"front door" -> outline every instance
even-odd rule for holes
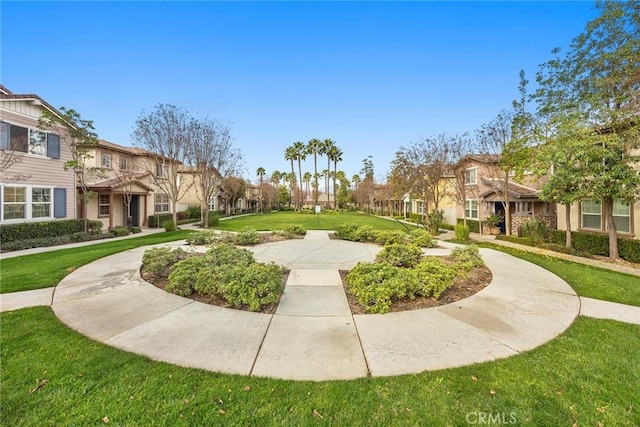
[[[138,195],[133,195],[131,199],[131,204],[130,208],[132,220],[132,224],[130,225],[138,227],[140,226],[140,216],[139,212],[140,206],[140,196]]]
[[[499,231],[500,229],[500,234],[506,234],[506,227],[505,208],[502,202],[494,202],[495,208],[495,214],[503,218],[503,221],[498,225]]]

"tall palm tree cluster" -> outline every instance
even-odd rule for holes
[[[284,150],[284,159],[290,162],[290,173],[276,171],[272,173],[272,181],[275,185],[277,177],[289,183],[291,197],[296,196],[295,205],[301,210],[304,203],[305,194],[313,193],[314,206],[319,204],[319,179],[324,176],[324,191],[326,195],[325,207],[331,207],[331,197],[330,184],[333,183],[333,207],[337,206],[337,192],[336,181],[345,174],[338,169],[338,163],[342,161],[343,152],[332,139],[321,140],[314,138],[305,143],[298,140]],[[308,156],[313,156],[314,167],[313,172],[302,172],[302,162],[306,160]],[[318,159],[322,156],[326,156],[327,168],[322,171],[318,171]],[[261,166],[256,173],[262,185],[266,172]]]

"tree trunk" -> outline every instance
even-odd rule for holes
[[[609,237],[609,258],[612,260],[619,260],[618,248],[617,231],[614,221],[613,214],[613,199],[605,199],[603,205]]]
[[[569,249],[572,245],[572,241],[571,220],[571,203],[566,203],[565,206],[566,231],[565,246]]]
[[[505,176],[503,194],[503,198],[505,202],[505,219],[504,217],[505,225],[505,234],[510,237],[511,233],[511,220],[510,201],[508,189],[509,180],[508,177],[508,173],[506,173]]]

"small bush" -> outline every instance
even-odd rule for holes
[[[389,311],[392,301],[413,294],[412,287],[417,288],[418,281],[412,270],[398,267],[383,263],[358,263],[346,276],[347,287],[350,292],[365,309],[367,313],[385,313]]]
[[[619,244],[619,254],[621,258],[627,261],[636,263],[640,263],[640,240],[637,240],[625,238],[620,238],[618,242]]]
[[[452,285],[453,281],[460,273],[456,265],[447,265],[441,258],[433,257],[425,257],[416,267],[415,271],[420,282],[420,285],[418,293],[423,296],[427,296],[431,295],[437,299],[448,288]]]
[[[276,229],[272,230],[272,234],[283,236],[289,239],[293,238],[299,235],[305,235],[306,231],[302,225],[296,224],[284,224],[280,229]]]
[[[404,232],[397,230],[380,230],[377,234],[375,242],[383,245],[398,244],[406,242],[408,236]]]
[[[470,246],[458,247],[454,248],[450,253],[450,257],[459,268],[466,271],[470,271],[474,267],[479,267],[485,265],[479,253],[478,247],[475,245],[468,245]]]
[[[444,210],[440,209],[440,210],[430,212],[426,217],[425,222],[427,228],[431,234],[435,235],[437,234],[441,224],[444,220]]]
[[[537,245],[543,242],[546,238],[548,234],[548,227],[546,223],[539,218],[535,218],[527,221],[522,224],[520,229],[523,237],[529,238],[532,244]]]
[[[220,216],[218,212],[216,211],[209,211],[208,217],[208,221],[209,227],[213,227],[218,225],[219,223]]]
[[[437,246],[437,241],[433,239],[431,235],[425,230],[421,229],[416,229],[411,231],[410,236],[410,242],[416,246],[428,248],[432,248]]]
[[[164,221],[171,220],[173,219],[172,214],[168,213],[164,213],[162,214],[150,215],[148,218],[148,226],[151,228],[159,228]]]
[[[353,223],[343,223],[335,226],[335,233],[336,237],[344,240],[353,241],[355,240],[355,233],[359,226]]]
[[[470,230],[468,226],[466,226],[462,223],[458,223],[455,227],[454,231],[456,239],[456,240],[461,241],[467,241],[469,240]]]
[[[166,221],[162,222],[162,228],[164,228],[166,232],[174,231],[177,229],[176,224],[172,221],[174,220],[164,220]]]
[[[422,251],[419,247],[413,245],[399,244],[392,244],[384,247],[376,256],[376,261],[398,267],[411,268],[415,267],[420,260],[424,255]]]
[[[355,231],[353,235],[354,241],[361,242],[372,242],[376,241],[377,235],[378,232],[370,225],[363,225],[358,227]]]
[[[165,246],[166,247],[159,247],[146,250],[143,255],[143,267],[145,271],[161,277],[168,277],[171,267],[176,263],[187,258],[189,254],[180,248],[173,250],[169,247]]]
[[[132,228],[132,233],[135,234],[141,233],[142,231],[141,227],[135,226],[133,227]]]
[[[171,271],[168,277],[168,283],[164,290],[182,296],[187,296],[193,293],[197,278],[200,270],[207,266],[207,261],[204,257],[195,255],[187,258],[176,263],[171,267]]]
[[[253,245],[262,242],[262,237],[252,226],[247,226],[235,234],[235,243],[239,245]]]
[[[216,266],[227,266],[231,265],[240,266],[246,266],[255,262],[254,254],[249,250],[238,248],[231,244],[227,243],[220,243],[222,244],[217,244],[209,248],[206,254],[209,263]]]
[[[186,211],[180,211],[176,212],[176,217],[177,221],[179,221],[189,219],[189,213]]]
[[[201,207],[198,205],[189,205],[186,210],[187,214],[188,214],[188,218],[192,219],[201,220]]]
[[[468,218],[466,222],[470,232],[472,232],[479,233],[480,229],[480,224],[478,220],[469,219]],[[460,218],[458,219],[457,220],[457,224],[464,224],[464,220]]]
[[[238,266],[222,271],[221,275],[222,279],[222,283],[220,286],[221,293],[224,298],[231,307],[238,307],[248,306],[249,310],[254,311],[259,311],[263,306],[277,303],[284,288],[283,277],[283,269],[274,263],[267,264],[253,263],[247,266]]]
[[[114,236],[115,237],[120,237],[125,236],[130,234],[129,230],[127,227],[121,226],[117,226],[112,229],[111,232]]]
[[[211,243],[215,241],[216,233],[210,230],[197,231],[199,232],[191,233],[186,239],[187,243],[191,245],[206,245]]]

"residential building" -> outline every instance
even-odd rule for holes
[[[76,217],[76,178],[73,170],[65,170],[65,163],[73,159],[68,142],[68,128],[63,126],[47,131],[39,129],[38,123],[44,109],[60,117],[60,112],[36,94],[15,94],[0,84],[0,174],[0,224],[34,221],[51,221],[61,219],[71,219]]]
[[[473,154],[467,154],[455,166],[456,175],[464,177],[465,205],[458,205],[457,218],[465,217],[469,220],[482,221],[493,213],[504,218],[506,214],[505,201],[508,192],[511,221],[511,227],[510,234],[517,235],[521,225],[525,222],[537,217],[544,221],[548,227],[555,229],[557,225],[556,208],[555,203],[547,203],[539,199],[541,187],[548,178],[544,177],[540,178],[535,176],[531,173],[526,173],[522,182],[518,183],[511,177],[505,187],[505,181],[497,171],[499,156],[495,155]],[[499,226],[501,233],[505,234],[507,221],[503,221]],[[483,230],[487,233],[491,230]]]

